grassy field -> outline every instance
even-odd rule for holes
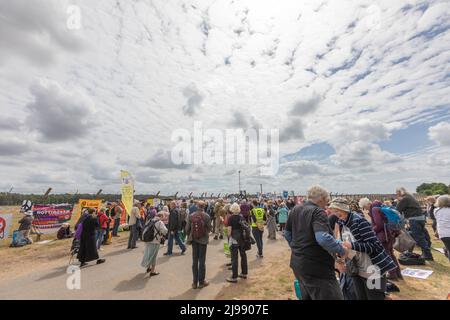
[[[265,261],[262,267],[254,271],[250,270],[250,276],[248,280],[242,281],[235,285],[229,285],[222,290],[216,299],[237,299],[241,300],[262,299],[273,299],[277,300],[296,299],[293,283],[295,279],[289,265],[290,251],[287,247],[286,252],[281,253],[277,258],[269,261]],[[404,280],[395,282],[400,289],[400,293],[393,293],[388,297],[393,300],[445,300],[450,292],[450,261],[442,254],[433,250],[433,253],[435,261],[427,262],[425,266],[411,266],[410,268],[433,270],[433,274],[428,279],[424,280],[407,277]],[[443,243],[433,237],[433,248],[443,248]],[[433,234],[429,224],[430,235]]]

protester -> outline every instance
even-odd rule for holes
[[[120,237],[120,235],[118,235],[118,231],[120,226],[120,222],[123,211],[121,207],[118,204],[114,202],[111,211],[110,216],[114,221],[112,235],[114,237]]]
[[[252,229],[252,233],[254,238],[256,242],[258,252],[257,253],[256,258],[263,258],[263,235],[265,223],[267,218],[264,209],[260,207],[257,200],[253,200],[253,207],[250,214],[252,223],[251,225]]]
[[[385,276],[388,272],[397,268],[394,262],[385,251],[383,246],[377,238],[369,222],[354,212],[350,210],[349,202],[343,198],[336,198],[330,203],[329,208],[339,219],[340,232],[342,236],[346,230],[348,235],[342,245],[348,250],[354,250],[357,254],[356,266],[351,275],[356,295],[358,300],[385,300],[386,285],[387,281]]]
[[[436,219],[436,223],[437,233],[440,239],[445,245],[447,258],[450,260],[450,195],[442,195],[437,199],[436,204],[437,208],[434,212]]]
[[[141,206],[139,202],[135,202],[130,214],[129,219],[128,226],[129,224],[130,230],[128,244],[128,249],[133,249],[137,248],[136,244],[138,237],[138,225],[140,217],[140,208]]]
[[[214,240],[221,239],[223,239],[223,230],[224,220],[226,216],[226,211],[224,207],[223,199],[219,199],[215,206],[214,210],[215,222],[215,235]]]
[[[74,235],[73,234],[70,229],[70,224],[68,223],[63,223],[59,229],[57,233],[57,239],[60,240],[70,238]]]
[[[144,225],[142,238],[144,242],[144,253],[141,265],[143,267],[146,269],[146,273],[145,277],[149,277],[159,275],[159,272],[156,271],[156,262],[159,250],[161,245],[164,241],[164,237],[167,235],[168,231],[161,219],[163,215],[161,211],[154,217],[148,216]]]
[[[288,210],[285,203],[283,201],[277,211],[278,213],[278,220],[280,227],[280,231],[282,231],[286,228],[285,227],[288,217]]]
[[[240,213],[249,224],[250,222],[250,212],[251,208],[249,204],[248,204],[246,199],[242,199],[240,207],[241,213]]]
[[[206,274],[206,258],[207,246],[209,242],[209,234],[211,230],[211,220],[209,216],[205,211],[206,202],[200,201],[197,204],[197,211],[189,215],[186,228],[187,240],[192,246],[192,258],[193,262],[192,266],[193,280],[192,287],[193,289],[202,288],[208,286],[209,282],[205,280]]]
[[[161,221],[162,221],[168,230],[169,227],[169,210],[168,206],[163,206],[160,212],[159,210],[159,213],[161,213]]]
[[[427,215],[432,221],[432,228],[435,234],[436,234],[437,230],[437,222],[434,213],[435,209],[436,197],[432,196],[428,196],[425,200],[427,204],[427,208],[426,209]]]
[[[396,237],[400,235],[400,231],[391,230],[387,227],[388,221],[386,216],[381,210],[382,203],[376,199],[372,204],[369,214],[371,218],[372,224],[372,229],[376,235],[377,238],[381,243],[386,252],[394,262],[396,266],[396,268],[390,271],[388,275],[388,280],[396,280],[403,279],[401,272],[400,265],[394,253],[393,247],[395,242]]]
[[[267,211],[266,215],[267,219],[268,239],[272,240],[276,240],[277,225],[276,224],[276,214],[277,212],[273,205],[272,201],[268,201],[267,206]]]
[[[198,208],[194,200],[191,199],[189,204],[188,211],[189,214],[192,214],[198,211]]]
[[[102,250],[101,247],[102,241],[103,243],[105,232],[106,234],[107,224],[109,220],[110,219],[106,216],[105,209],[101,209],[98,214],[98,217],[99,227],[96,232],[96,236],[97,250]]]
[[[18,231],[27,244],[31,244],[34,242],[33,241],[30,236],[32,225],[33,219],[34,221],[32,210],[27,210],[29,211],[24,212],[24,217],[18,221],[19,225]]]
[[[97,264],[105,263],[105,259],[99,259],[96,242],[96,231],[99,227],[99,223],[97,217],[97,213],[95,209],[89,208],[86,215],[81,223],[82,229],[80,239],[80,245],[78,253],[77,258],[80,262],[80,267],[86,266],[89,261],[97,260]]]
[[[173,246],[173,242],[175,239],[176,244],[180,247],[181,251],[181,255],[183,255],[187,249],[183,242],[181,241],[179,233],[181,226],[181,220],[179,211],[176,207],[176,201],[171,201],[169,205],[169,218],[168,225],[169,235],[167,252],[163,254],[168,256],[172,255]]]
[[[397,199],[399,200],[397,206],[397,210],[404,215],[404,216],[408,221],[411,235],[422,250],[422,258],[426,260],[433,260],[431,249],[431,242],[429,234],[425,227],[426,223],[426,218],[423,212],[419,203],[411,194],[407,192],[405,188],[401,187],[396,190]]]
[[[362,215],[367,221],[371,222],[371,218],[369,213],[371,212],[372,204],[372,202],[367,198],[361,198],[358,203],[359,205],[359,207],[362,213]]]
[[[285,237],[291,248],[291,260],[290,265],[299,284],[303,300],[343,300],[343,295],[335,275],[335,261],[337,254],[341,259],[347,257],[347,250],[333,236],[332,230],[330,228],[327,216],[324,210],[329,200],[329,195],[328,191],[318,186],[313,186],[308,189],[307,201],[301,205],[294,207],[289,215],[286,226]],[[338,269],[343,270],[344,265],[340,260],[336,265]]]
[[[105,213],[108,218],[107,225],[106,223],[106,228],[104,236],[102,243],[103,245],[107,245],[110,244],[110,234],[111,228],[110,230],[111,219],[110,215],[111,211],[111,203],[109,202],[106,203],[106,208]]]
[[[242,221],[245,221],[245,219],[240,213],[240,207],[236,202],[229,208],[233,215],[227,220],[228,228],[228,234],[230,235],[229,244],[231,255],[232,272],[232,276],[225,280],[232,283],[237,283],[239,277],[246,280],[248,274],[248,270],[246,250],[243,236],[243,232]],[[241,258],[241,273],[242,274],[238,275],[238,271],[239,259],[238,254]]]

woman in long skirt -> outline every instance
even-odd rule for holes
[[[161,243],[164,243],[164,238],[167,234],[168,230],[161,219],[164,213],[160,212],[153,218],[149,218],[145,224],[143,231],[143,237],[145,246],[144,251],[144,255],[141,264],[142,267],[146,268],[146,272],[145,277],[157,276],[160,273],[156,271],[156,262],[159,250]],[[145,236],[146,232],[150,232],[151,225],[153,225],[154,231],[153,230],[154,236],[151,241],[145,241]]]
[[[271,201],[269,201],[267,207],[267,222],[268,234],[268,238],[272,240],[276,240],[276,236],[277,228],[275,216],[276,214],[276,210],[274,210],[273,205]]]
[[[80,267],[85,266],[89,261],[97,260],[97,264],[105,263],[105,259],[99,259],[97,248],[96,239],[96,230],[100,227],[97,218],[97,213],[93,208],[88,209],[88,214],[85,218],[82,223],[82,229],[80,239],[80,246],[79,251],[77,257],[80,262]]]

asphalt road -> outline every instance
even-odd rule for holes
[[[190,246],[184,255],[180,255],[178,246],[174,246],[174,254],[169,257],[163,255],[167,247],[161,247],[158,255],[157,266],[160,275],[144,279],[144,269],[140,265],[143,254],[144,243],[138,242],[138,248],[133,250],[127,250],[125,245],[112,248],[107,247],[99,254],[107,261],[103,264],[97,265],[93,262],[81,269],[80,288],[71,290],[67,288],[66,282],[71,275],[67,273],[68,259],[61,259],[57,266],[41,271],[36,271],[12,280],[4,279],[0,282],[0,299],[122,299],[214,299],[224,287],[229,285],[225,280],[231,273],[226,266],[228,261],[223,252],[223,240],[215,240],[211,238],[207,251],[206,270],[206,276],[210,283],[209,287],[195,290],[191,289],[192,279],[192,261],[191,250]],[[277,240],[270,240],[264,239],[264,259],[256,259],[256,245],[248,253],[249,277],[257,271],[258,267],[273,259],[287,248],[287,242],[277,233]],[[268,237],[265,231],[264,238]]]

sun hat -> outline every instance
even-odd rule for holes
[[[240,213],[241,210],[239,204],[235,203],[233,203],[230,208],[229,210],[234,214],[239,213]]]
[[[350,212],[350,208],[348,200],[344,198],[336,198],[332,200],[328,208],[331,209],[336,209],[341,210],[346,212]]]

